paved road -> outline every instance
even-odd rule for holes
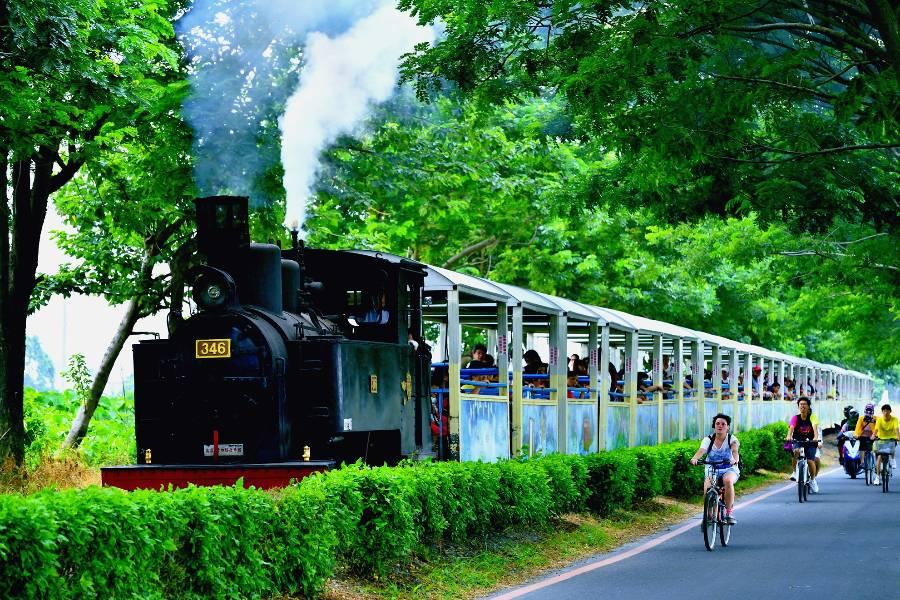
[[[495,600],[511,598],[565,600],[570,599],[635,600],[640,599],[691,600],[720,595],[729,600],[764,598],[780,599],[807,598],[813,599],[900,600],[900,478],[892,479],[892,492],[883,495],[880,488],[866,487],[862,479],[851,480],[842,472],[833,469],[822,476],[820,493],[801,506],[797,499],[796,486],[782,485],[742,498],[734,515],[738,518],[729,547],[705,551],[698,516],[653,537],[636,542],[610,554],[598,556],[537,581],[491,596]]]

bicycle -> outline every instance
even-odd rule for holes
[[[881,477],[882,493],[888,493],[889,489],[889,481],[893,471],[891,463],[893,450],[896,446],[897,442],[896,440],[881,440],[885,442],[894,442],[881,444],[877,452],[881,457]]]
[[[799,502],[802,503],[807,501],[811,488],[808,475],[808,468],[807,459],[804,451],[801,451],[798,456],[797,463],[797,478]],[[818,446],[819,440],[791,440],[793,450]]]
[[[861,448],[865,454],[863,462],[863,466],[865,473],[865,483],[867,487],[874,484],[876,462],[875,464],[874,450],[872,448],[872,441],[867,438],[860,438],[861,440],[868,440],[867,443],[861,445]]]
[[[705,466],[705,479],[709,483],[704,498],[704,506],[701,529],[703,533],[705,546],[708,551],[712,551],[715,546],[717,533],[722,546],[727,547],[730,541],[731,529],[733,525],[726,522],[726,508],[724,494],[725,489],[723,480],[721,476],[715,476],[717,467],[730,466],[731,461],[721,461],[717,462],[702,460],[696,464]]]

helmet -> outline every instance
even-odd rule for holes
[[[853,409],[853,405],[848,405],[844,407],[843,411],[844,417],[849,418],[850,413]]]
[[[866,415],[870,416],[874,414],[875,406],[874,404],[870,402],[871,403],[867,403],[864,410]]]
[[[852,421],[854,421],[858,420],[859,416],[859,415],[858,411],[854,410],[850,410],[848,415],[848,419]]]

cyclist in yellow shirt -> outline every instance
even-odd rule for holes
[[[880,480],[879,475],[881,467],[882,456],[879,452],[881,448],[885,448],[889,446],[891,451],[891,467],[896,468],[895,456],[897,440],[900,436],[899,419],[891,415],[891,407],[888,403],[882,406],[882,416],[877,417],[875,424],[875,436],[877,440],[874,449],[876,453],[876,470],[875,485],[880,485]]]

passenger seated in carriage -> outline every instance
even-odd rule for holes
[[[523,357],[525,364],[523,371],[524,374],[537,374],[540,368],[544,367],[544,372],[546,372],[546,365],[542,360],[537,351],[531,349],[526,351]]]

